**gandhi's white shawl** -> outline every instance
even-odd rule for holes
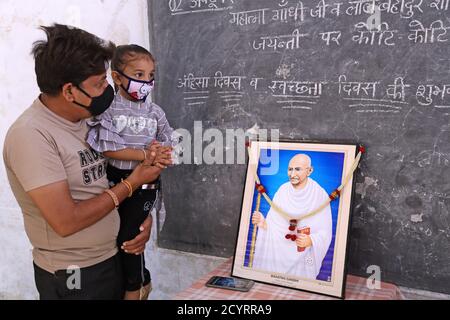
[[[287,274],[303,278],[315,279],[320,271],[322,263],[330,245],[332,237],[332,218],[329,204],[325,209],[313,216],[300,221],[299,228],[310,227],[310,234],[313,245],[302,252],[298,252],[295,242],[284,238],[289,231],[289,222],[272,208],[270,209],[266,218],[268,229],[264,230],[260,227],[258,230],[253,263],[253,268],[273,272]],[[283,184],[275,194],[273,202],[282,209],[290,214],[292,217],[297,218],[309,213],[321,205],[327,200],[328,196],[326,192],[317,182],[309,177],[305,188],[301,190],[294,189],[290,182]]]

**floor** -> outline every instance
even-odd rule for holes
[[[227,260],[227,259],[188,253],[158,248],[154,247],[153,256],[149,266],[152,273],[153,281],[152,279],[154,289],[149,298],[154,300],[169,299],[177,293],[187,288],[194,282],[205,274],[213,270],[219,265]],[[404,287],[399,288],[407,300],[450,300],[450,295],[408,288]],[[183,270],[176,272],[169,266],[176,266],[179,270],[179,266],[183,266]]]

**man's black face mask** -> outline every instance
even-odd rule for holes
[[[114,90],[111,85],[108,85],[105,90],[100,96],[94,97],[91,96],[81,88],[77,85],[76,87],[85,95],[92,99],[91,104],[88,106],[81,104],[76,101],[74,103],[84,108],[90,112],[92,116],[96,116],[101,114],[107,110],[110,106],[113,100],[115,95]]]

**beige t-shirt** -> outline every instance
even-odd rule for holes
[[[73,265],[83,268],[99,263],[111,257],[117,253],[116,240],[120,224],[120,220],[117,210],[113,211],[98,222],[70,236],[64,238],[58,235],[46,221],[39,210],[26,192],[56,182],[67,180],[71,195],[75,202],[89,199],[104,192],[108,187],[108,182],[106,176],[106,161],[104,157],[92,150],[85,141],[88,130],[85,120],[73,123],[57,115],[44,106],[40,100],[37,100],[18,118],[8,131],[5,141],[3,155],[8,178],[13,192],[23,212],[25,229],[32,245],[34,262],[40,267],[52,273],[58,270],[65,269]]]

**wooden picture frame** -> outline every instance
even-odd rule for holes
[[[232,275],[257,281],[326,295],[344,299],[346,271],[347,246],[354,188],[354,171],[357,158],[358,145],[353,144],[308,143],[302,142],[272,142],[252,141],[248,148],[249,156],[236,248],[233,262]]]

